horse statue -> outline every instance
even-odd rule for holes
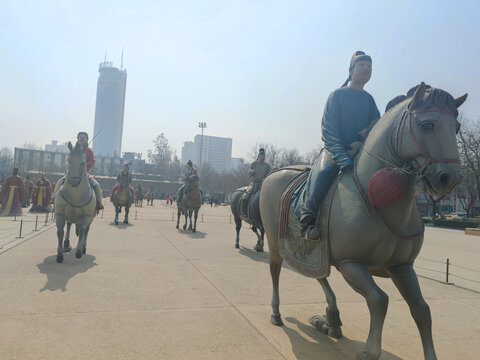
[[[327,280],[330,264],[334,265],[351,287],[366,299],[371,318],[370,329],[364,350],[357,354],[357,359],[378,359],[381,353],[381,337],[388,304],[388,296],[376,285],[373,276],[390,277],[408,305],[421,337],[425,359],[432,360],[436,358],[432,335],[430,310],[422,295],[413,264],[421,249],[424,236],[424,226],[415,204],[415,187],[417,179],[421,179],[426,190],[433,195],[448,195],[461,180],[456,134],[460,125],[457,120],[458,108],[465,100],[468,95],[455,99],[445,91],[431,88],[427,90],[422,82],[412,97],[406,98],[387,111],[373,126],[354,159],[354,170],[340,173],[324,200],[317,221],[321,231],[321,238],[317,243],[301,238],[298,222],[292,215],[292,205],[284,202],[288,195],[284,190],[289,189],[301,172],[293,170],[280,170],[270,175],[264,180],[260,196],[260,211],[268,240],[270,255],[270,270],[273,287],[271,323],[278,326],[283,325],[279,309],[279,276],[283,260],[287,261],[294,269],[304,275],[316,278],[320,283],[325,294],[327,303],[326,314],[312,317],[310,321],[317,329],[337,338],[342,336],[340,318],[335,295]],[[315,253],[322,263],[322,267],[309,261]]]
[[[260,190],[251,196],[248,206],[248,218],[242,218],[242,211],[241,200],[248,187],[245,186],[234,191],[231,197],[231,211],[233,215],[236,228],[236,235],[235,248],[240,248],[239,243],[239,235],[242,224],[242,220],[252,225],[252,231],[257,235],[257,242],[254,248],[257,252],[263,252],[264,246],[264,235],[265,233],[260,214],[259,204],[260,194]]]
[[[142,187],[139,184],[135,190],[135,206],[138,207],[142,207],[143,201],[144,196]]]
[[[149,189],[146,195],[147,205],[148,207],[150,203],[150,205],[153,206],[153,202],[154,198],[155,197],[154,192],[152,188],[149,188]]]
[[[115,192],[113,199],[113,204],[115,208],[115,217],[114,221],[115,225],[118,225],[118,221],[119,213],[121,212],[121,208],[124,207],[125,211],[125,215],[123,223],[128,224],[128,218],[129,212],[132,202],[131,194],[130,190],[128,173],[121,173],[120,176],[119,186],[119,190]]]
[[[188,229],[195,233],[196,232],[196,228],[198,213],[202,203],[202,198],[200,190],[200,181],[198,175],[191,175],[186,178],[186,185],[185,185],[183,197],[181,202],[177,201],[177,221],[176,228],[179,229],[180,214],[181,216],[182,212],[185,216],[185,223],[182,230],[186,230],[187,226],[187,215],[190,221]],[[192,227],[192,213],[194,213],[194,223]],[[178,200],[178,194],[177,197]]]
[[[56,263],[63,263],[63,252],[67,252],[71,250],[69,238],[70,228],[72,223],[76,224],[76,230],[78,237],[78,242],[75,255],[79,260],[86,252],[87,239],[90,226],[96,214],[96,198],[87,174],[85,149],[77,142],[75,149],[69,141],[68,146],[70,153],[68,164],[68,170],[64,182],[60,185],[61,182],[57,182],[58,186],[54,199],[54,207],[57,230],[58,243]],[[64,231],[65,223],[67,223],[67,233],[64,240]]]

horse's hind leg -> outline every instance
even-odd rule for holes
[[[181,213],[181,211],[180,206],[177,210],[177,220],[176,229],[179,229],[179,224]]]
[[[419,330],[422,342],[425,360],[432,360],[437,359],[433,343],[432,334],[432,323],[430,310],[428,305],[423,298],[416,274],[411,264],[405,264],[388,269],[390,270],[392,280],[409,306],[411,314]]]
[[[192,230],[192,218],[193,210],[188,210],[189,221],[189,225],[188,230]]]
[[[270,260],[270,270],[272,281],[273,288],[271,304],[272,306],[271,324],[278,326],[283,326],[283,322],[279,310],[279,306],[280,302],[279,297],[279,278],[283,260],[279,255],[277,259],[273,260],[271,255]]]
[[[388,297],[375,283],[371,274],[365,266],[353,261],[344,261],[339,264],[339,269],[345,279],[354,290],[360,294],[366,299],[370,314],[370,329],[364,351],[357,353],[357,359],[377,360],[381,354],[381,339],[384,322],[388,306]]]
[[[125,206],[125,217],[123,223],[128,224],[129,222],[128,218],[129,214],[130,206],[129,204]]]
[[[183,230],[186,230],[187,226],[188,215],[188,211],[185,207],[183,210],[183,211],[185,218],[185,222],[183,228]]]
[[[67,227],[63,244],[63,252],[69,252],[73,249],[72,248],[70,244],[70,232],[72,223],[68,222],[67,223]]]
[[[327,302],[326,315],[316,315],[309,319],[310,323],[314,326],[320,331],[334,338],[341,338],[342,334],[341,327],[342,323],[340,319],[339,312],[337,306],[336,297],[328,282],[326,278],[317,279],[321,285],[326,297]]]
[[[57,263],[62,263],[63,261],[63,246],[62,248],[63,243],[64,231],[65,221],[65,217],[64,215],[56,214],[57,237],[58,239],[57,255],[56,260]]]
[[[242,225],[242,219],[234,215],[234,219],[236,227],[236,235],[235,248],[240,248],[239,243],[239,235]]]

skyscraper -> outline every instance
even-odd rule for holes
[[[95,111],[94,133],[93,150],[95,155],[107,157],[120,157],[122,140],[124,116],[124,112],[126,88],[126,81],[127,75],[126,70],[115,68],[112,62],[103,61],[99,67],[99,76],[97,86],[96,106]]]

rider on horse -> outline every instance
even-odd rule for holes
[[[263,180],[272,170],[271,165],[265,162],[265,152],[264,148],[260,148],[257,160],[252,163],[249,170],[249,176],[251,177],[251,181],[242,199],[242,214],[243,218],[248,218],[248,204],[251,197],[254,194],[260,189],[261,184]]]
[[[121,191],[120,184],[120,183],[122,176],[128,176],[129,192],[130,190],[131,197],[131,201],[133,204],[135,196],[135,191],[131,184],[132,184],[133,180],[132,175],[129,169],[129,163],[125,163],[123,166],[123,170],[118,174],[117,179],[117,183],[113,189],[111,194],[110,201],[113,202],[114,196],[117,191]]]
[[[189,176],[197,176],[198,178],[198,171],[193,167],[193,163],[190,159],[187,163],[187,172],[184,176],[185,182]],[[177,202],[181,203],[183,198],[185,186],[186,186],[186,183],[180,187],[178,191]],[[200,193],[203,203],[203,192],[201,188],[200,189]]]
[[[86,149],[85,153],[86,159],[87,175],[90,183],[94,191],[96,199],[96,206],[97,212],[104,208],[102,201],[102,191],[99,184],[92,175],[88,174],[88,173],[93,167],[95,163],[95,157],[93,152],[88,146],[88,133],[84,132],[79,132],[77,135],[77,143],[84,149]],[[52,199],[54,199],[56,194],[60,187],[64,184],[65,180],[65,175],[55,184],[54,194],[52,195]],[[71,159],[69,155],[67,160]]]
[[[354,161],[346,152],[351,149],[351,143],[361,140],[359,132],[368,127],[371,123],[379,118],[380,114],[372,96],[364,90],[365,84],[370,80],[372,69],[372,58],[361,51],[356,51],[351,58],[348,78],[341,88],[334,90],[328,97],[322,120],[322,139],[325,145],[310,172],[305,187],[295,210],[295,214],[299,219],[302,236],[311,240],[318,240],[320,236],[320,230],[315,224],[320,205],[329,188],[339,171],[346,172],[353,167]],[[350,86],[346,85],[351,81]]]

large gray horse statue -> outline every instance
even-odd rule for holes
[[[263,252],[264,246],[264,234],[265,234],[260,214],[259,204],[260,190],[251,196],[248,206],[248,218],[242,218],[242,209],[241,204],[243,195],[246,191],[248,187],[243,187],[234,191],[231,197],[231,211],[234,217],[236,229],[236,235],[235,248],[239,248],[239,235],[242,224],[242,220],[252,225],[252,231],[257,235],[257,242],[254,248],[257,252]]]
[[[181,202],[177,201],[177,221],[176,228],[179,229],[180,214],[184,213],[185,217],[185,222],[182,230],[186,230],[187,226],[187,215],[190,221],[188,229],[195,233],[196,232],[196,228],[198,213],[202,203],[202,198],[200,190],[200,181],[198,175],[191,175],[186,178],[186,185],[185,185],[183,197]],[[192,214],[194,214],[194,222],[192,227]],[[177,198],[178,200],[178,193]]]
[[[422,83],[411,97],[406,98],[385,113],[373,126],[354,159],[355,165],[353,170],[340,174],[326,197],[317,221],[322,233],[318,243],[301,238],[298,223],[292,216],[292,203],[283,202],[288,197],[285,190],[294,190],[291,186],[302,172],[293,170],[280,170],[267,177],[262,186],[260,198],[260,210],[268,241],[270,256],[270,270],[273,286],[271,322],[275,325],[283,325],[279,309],[279,277],[283,259],[298,272],[317,279],[325,292],[327,303],[326,316],[318,315],[311,318],[310,322],[318,329],[334,337],[342,337],[341,324],[335,296],[326,278],[329,274],[330,264],[334,265],[351,287],[365,298],[370,314],[370,329],[364,350],[357,354],[357,359],[379,359],[381,352],[381,337],[388,304],[388,296],[376,285],[373,276],[390,277],[407,303],[421,337],[425,359],[432,360],[436,358],[432,335],[432,322],[429,308],[422,295],[413,264],[422,247],[424,235],[424,226],[416,207],[415,192],[417,180],[421,179],[426,190],[433,195],[448,195],[461,180],[456,134],[459,128],[457,108],[465,101],[466,95],[456,99],[441,89],[428,88]],[[314,258],[323,263],[323,267],[315,268]]]
[[[123,223],[128,224],[129,220],[128,219],[129,212],[132,202],[131,194],[130,190],[128,173],[126,174],[122,173],[120,174],[119,189],[115,193],[113,200],[113,204],[115,208],[115,217],[114,221],[115,225],[118,225],[118,219],[122,208],[123,206],[125,211],[125,215]]]
[[[58,239],[57,256],[56,261],[59,263],[63,262],[63,253],[71,250],[69,239],[70,228],[72,223],[76,224],[76,228],[78,237],[78,242],[75,254],[76,258],[81,258],[86,252],[87,239],[90,226],[96,214],[96,198],[87,174],[85,151],[78,142],[74,149],[70,141],[68,145],[70,152],[68,164],[68,171],[64,182],[55,193],[54,204]],[[67,233],[64,241],[64,228],[67,221]]]

